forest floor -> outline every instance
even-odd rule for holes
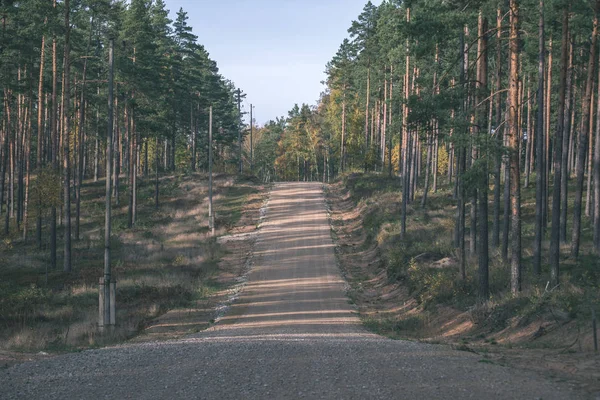
[[[98,306],[98,280],[103,270],[103,241],[104,181],[86,182],[82,189],[81,239],[73,242],[73,271],[70,275],[59,271],[62,261],[62,233],[59,229],[59,269],[49,271],[46,282],[46,268],[49,258],[48,239],[45,231],[42,249],[38,248],[31,237],[25,244],[15,232],[0,244],[3,256],[0,264],[0,368],[34,358],[45,358],[52,354],[103,346],[130,340],[138,342],[178,337],[205,329],[211,325],[216,317],[216,307],[230,295],[245,267],[252,243],[252,237],[244,234],[255,230],[260,217],[259,210],[267,194],[263,187],[250,179],[219,175],[215,178],[214,199],[216,214],[216,236],[228,234],[241,235],[243,240],[217,241],[209,235],[207,224],[207,180],[204,174],[180,174],[162,177],[160,181],[160,207],[154,208],[154,187],[152,179],[141,179],[138,195],[138,216],[134,228],[127,229],[127,186],[121,185],[120,205],[113,208],[113,230],[112,245],[113,275],[117,280],[117,328],[103,334],[97,330]]]
[[[490,272],[491,300],[483,305],[477,301],[477,258],[469,259],[467,282],[459,282],[457,258],[452,244],[455,204],[450,189],[443,189],[431,195],[427,207],[421,209],[419,195],[408,211],[406,239],[400,240],[400,202],[399,181],[379,175],[353,174],[330,186],[328,192],[332,230],[340,267],[350,287],[349,296],[356,305],[365,326],[372,331],[392,338],[449,344],[454,348],[478,354],[487,362],[538,371],[557,380],[571,382],[593,393],[600,391],[600,356],[594,354],[591,321],[591,307],[598,309],[599,261],[594,255],[584,256],[577,262],[566,257],[562,259],[563,283],[561,290],[548,289],[544,280],[532,275],[530,244],[533,230],[534,190],[523,189],[524,247],[525,268],[524,291],[520,296],[511,296],[509,289],[509,270],[501,261],[497,250],[492,250]],[[543,274],[548,274],[546,265]]]

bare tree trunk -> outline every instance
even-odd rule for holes
[[[432,156],[432,134],[428,132],[426,139],[427,152],[426,169],[426,173],[424,187],[423,195],[421,203],[421,207],[425,208],[429,189],[429,184],[431,172]]]
[[[576,192],[574,204],[573,235],[572,233],[571,255],[575,258],[578,258],[579,253],[581,233],[581,219],[585,161],[588,143],[589,127],[593,81],[596,60],[597,48],[598,18],[598,14],[600,7],[600,0],[596,0],[595,4],[592,37],[590,48],[590,56],[587,69],[588,73],[586,84],[586,91],[583,100],[583,125],[580,133],[580,137],[576,163]]]
[[[501,190],[502,158],[502,154],[501,150],[503,143],[501,132],[505,129],[501,130],[500,125],[502,121],[502,94],[500,93],[501,83],[502,49],[501,43],[502,37],[502,10],[498,6],[497,13],[496,51],[495,89],[497,92],[495,99],[495,124],[496,146],[497,147],[495,159],[494,190],[494,196],[492,245],[497,248],[500,242],[500,212]]]
[[[535,231],[533,265],[534,274],[541,275],[541,265],[542,243],[543,238],[544,200],[543,188],[545,184],[544,140],[545,126],[544,97],[545,91],[545,37],[544,0],[540,0],[539,5],[539,50],[538,54],[539,58],[538,67],[538,110],[536,127],[537,131],[536,138],[537,169],[536,182],[536,198]]]
[[[193,102],[191,102],[190,107],[190,126],[192,141],[191,145],[192,147],[191,151],[192,155],[191,164],[191,170],[195,172],[196,170],[196,154],[197,142],[196,131],[194,127],[194,121]]]
[[[593,160],[593,179],[594,183],[593,185],[594,189],[593,204],[593,222],[592,226],[593,232],[593,241],[596,251],[600,253],[600,116],[597,116]],[[600,71],[599,69],[598,98],[597,110],[600,111]]]
[[[590,104],[589,134],[589,141],[587,161],[587,176],[586,193],[586,197],[585,216],[589,218],[590,217],[594,218],[591,214],[591,201],[592,203],[591,194],[592,190],[591,186],[592,182],[592,175],[593,153],[593,145],[594,141],[593,136],[593,126],[594,104],[595,97],[594,92],[594,88],[593,86]]]
[[[488,218],[488,175],[487,154],[480,151],[483,162],[482,182],[478,189],[479,197],[478,202],[479,210],[479,250],[478,257],[479,293],[479,298],[486,301],[489,297],[489,248],[488,241],[489,237]],[[488,55],[488,43],[486,35],[488,28],[488,23],[487,18],[484,18],[482,10],[480,11],[478,21],[478,48],[477,71],[477,98],[476,102],[478,105],[480,93],[487,93]],[[478,126],[484,126],[483,122],[487,116],[487,101],[482,113],[478,113]],[[482,142],[487,142],[488,138],[488,133],[478,127],[478,133]],[[488,147],[484,145],[484,150]]]
[[[551,284],[556,287],[559,283],[560,237],[561,184],[562,174],[562,160],[563,162],[562,149],[566,93],[568,61],[569,11],[570,7],[563,9],[562,28],[561,63],[559,90],[559,100],[557,114],[557,124],[554,151],[554,178],[552,208],[552,221],[550,250]]]
[[[119,108],[119,104],[118,97],[114,99],[114,103],[113,107],[114,111],[113,123],[114,127],[113,131],[114,141],[113,145],[114,149],[114,167],[113,192],[115,199],[115,204],[118,208],[120,205],[120,182],[122,146],[122,137],[119,122],[118,124]]]
[[[25,176],[23,206],[23,220],[22,229],[23,233],[22,236],[24,241],[27,241],[28,231],[28,219],[29,197],[30,173],[30,163],[32,132],[32,117],[33,95],[30,88],[28,111],[26,112],[27,120],[27,125],[24,137],[25,145],[24,152]]]
[[[71,254],[71,203],[70,180],[70,152],[69,139],[71,127],[70,108],[70,24],[69,20],[70,14],[70,0],[65,0],[64,6],[65,10],[65,36],[64,59],[64,79],[63,86],[65,98],[63,102],[64,125],[63,130],[63,156],[64,212],[65,223],[64,244],[64,255],[63,266],[64,272],[70,273],[72,269]]]
[[[52,81],[52,110],[51,114],[52,158],[52,166],[55,174],[59,174],[58,155],[58,148],[59,136],[57,128],[57,116],[58,112],[57,93],[57,42],[56,37],[53,37],[52,48],[52,68],[53,72]],[[53,204],[51,211],[51,235],[50,239],[51,257],[51,265],[52,269],[57,269],[57,208]],[[56,0],[54,0],[54,8],[56,8]]]
[[[129,196],[128,219],[128,227],[132,228],[134,224],[135,180],[136,176],[135,169],[136,164],[135,149],[135,135],[133,127],[133,111],[128,106],[130,117],[130,121],[128,121],[129,129],[129,137],[128,142],[129,148],[129,166],[128,170],[129,176],[128,182],[129,188]]]
[[[552,163],[550,149],[551,142],[550,139],[551,103],[552,95],[553,58],[553,38],[549,37],[548,53],[548,57],[546,86],[546,90],[545,123],[545,133],[544,137],[545,141],[544,150],[544,164],[545,168],[544,173],[543,196],[543,218],[542,222],[543,226],[543,233],[545,236],[547,230],[549,213],[549,193],[548,195],[549,185],[550,171]]]
[[[38,185],[39,187],[39,183],[42,166],[43,156],[42,147],[43,149],[43,134],[44,130],[43,121],[43,110],[44,84],[43,86],[44,78],[45,52],[45,36],[42,36],[42,39],[40,51],[40,64],[38,88],[38,98],[37,131],[37,148],[36,169]],[[38,248],[42,249],[42,206],[43,200],[41,195],[41,191],[38,187],[37,206],[36,231],[36,240]]]
[[[567,239],[567,224],[568,202],[568,181],[569,177],[568,170],[568,165],[571,130],[571,111],[573,80],[573,64],[574,48],[572,34],[570,37],[569,65],[567,71],[567,81],[564,120],[564,129],[562,145],[561,186],[561,200],[560,231],[560,243],[566,243]],[[600,125],[596,128],[600,131]],[[597,120],[600,123],[600,119]]]
[[[340,163],[340,171],[343,173],[345,169],[345,163],[346,151],[345,147],[346,125],[346,109],[345,90],[345,86],[344,88],[343,98],[342,105],[342,125],[341,140]]]
[[[370,95],[370,59],[369,61],[369,66],[367,70],[367,82],[366,97],[365,120],[365,172],[369,171],[368,170],[368,162],[367,162],[369,151],[369,117]]]
[[[530,88],[531,80],[532,79],[528,78],[527,93],[527,98],[526,102],[527,106],[527,131],[528,137],[526,143],[526,149],[525,166],[524,164],[525,172],[525,188],[529,187],[530,171],[530,161],[532,142],[531,138],[532,128],[531,130],[532,125],[531,110],[532,106],[531,95],[531,90]]]
[[[80,98],[79,111],[78,142],[79,147],[78,158],[78,162],[76,176],[76,211],[75,234],[75,240],[80,240],[80,223],[81,201],[81,188],[84,176],[84,141],[85,136],[84,132],[85,110],[85,105],[86,103],[85,96],[87,69],[87,56],[84,60]],[[86,54],[88,54],[91,45],[93,30],[93,19],[90,23],[90,31],[88,41]]]
[[[520,173],[520,164],[519,160],[520,156],[518,135],[519,131],[518,122],[519,118],[518,113],[519,60],[519,4],[518,0],[510,0],[510,27],[509,50],[510,67],[509,78],[509,105],[507,123],[507,131],[509,140],[511,191],[511,213],[512,217],[511,240],[511,291],[515,294],[521,291],[521,228]]]
[[[457,227],[458,239],[459,269],[459,274],[462,281],[466,281],[466,259],[465,236],[465,213],[466,209],[465,205],[466,199],[464,176],[466,169],[466,153],[467,149],[464,144],[457,147],[458,155],[457,175],[458,213]],[[460,51],[460,84],[462,88],[466,88],[466,64],[464,54],[465,43],[464,36],[464,32],[461,32],[459,41]],[[466,111],[466,101],[462,101],[463,115]]]
[[[158,209],[159,207],[159,169],[160,165],[159,160],[159,151],[158,153],[159,146],[159,142],[158,135],[155,140],[156,149],[155,154],[155,160],[156,164],[155,169],[155,208]]]

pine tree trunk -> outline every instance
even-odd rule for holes
[[[128,228],[132,228],[134,224],[134,212],[135,194],[135,190],[136,182],[135,184],[136,175],[135,168],[136,164],[135,149],[135,135],[133,127],[133,110],[130,110],[129,135],[128,143],[129,145],[129,165],[128,169],[129,177],[128,181],[129,189],[129,196],[128,219]]]
[[[71,127],[70,108],[70,24],[69,20],[70,12],[70,0],[65,0],[64,6],[65,10],[65,27],[64,64],[64,76],[63,89],[65,98],[63,102],[64,125],[63,130],[63,157],[64,211],[65,228],[64,237],[64,253],[63,268],[64,272],[70,273],[72,268],[71,255],[71,203],[70,180],[70,144],[69,139]]]
[[[45,54],[45,36],[42,36],[42,40],[40,50],[40,65],[38,86],[37,135],[37,145],[36,168],[38,187],[37,194],[38,192],[37,200],[36,237],[37,246],[40,250],[42,247],[42,207],[43,201],[40,189],[39,191],[40,176],[42,168],[43,156],[42,147],[43,149],[43,134],[44,130],[43,121],[44,76]]]
[[[431,172],[432,156],[432,134],[428,132],[427,139],[427,144],[426,142],[427,149],[426,172],[424,185],[424,189],[421,203],[421,207],[424,208],[426,205],[429,188],[429,184]]]
[[[340,156],[340,171],[343,173],[345,169],[345,161],[346,151],[345,147],[346,125],[346,108],[345,91],[345,87],[344,90],[342,105],[342,123],[341,142],[340,147],[341,145]]]
[[[544,197],[543,188],[545,184],[544,140],[545,126],[545,114],[544,110],[545,102],[545,31],[544,8],[544,0],[540,0],[539,5],[539,50],[538,54],[539,58],[538,67],[538,93],[537,97],[538,103],[538,110],[536,127],[537,131],[536,138],[536,153],[537,157],[536,172],[536,200],[535,229],[533,267],[534,272],[537,276],[541,274],[541,263],[543,232],[544,206]]]
[[[532,143],[531,136],[532,131],[531,127],[532,127],[531,111],[532,105],[531,96],[531,92],[530,85],[532,79],[528,78],[527,93],[527,98],[526,102],[527,106],[527,131],[528,137],[526,143],[526,149],[525,166],[524,164],[525,172],[525,188],[528,188],[529,184],[530,176],[530,160]]]
[[[23,210],[23,223],[22,227],[23,235],[23,241],[27,241],[28,231],[28,219],[29,197],[30,175],[30,163],[32,132],[32,117],[33,95],[30,89],[29,100],[29,104],[27,114],[27,126],[24,139],[25,139],[24,159],[25,167],[24,199]]]
[[[458,218],[457,222],[458,244],[459,266],[459,274],[462,281],[466,281],[466,259],[465,236],[465,213],[466,209],[465,205],[466,199],[464,176],[466,169],[466,147],[464,144],[457,147],[458,155],[457,175],[458,213],[457,211]],[[466,64],[464,55],[465,45],[464,32],[461,32],[459,41],[460,51],[460,84],[463,89],[466,87]],[[466,102],[463,101],[462,108],[462,114],[466,115]]]
[[[586,188],[586,197],[585,216],[589,218],[593,221],[592,208],[592,186],[593,163],[594,125],[594,117],[595,94],[596,85],[594,81],[592,89],[592,95],[590,103],[590,114],[589,127],[588,154],[586,162],[586,175],[587,179]]]
[[[114,113],[113,120],[113,133],[114,139],[113,144],[114,152],[113,150],[114,158],[114,169],[113,190],[113,194],[115,198],[115,204],[118,208],[120,205],[120,181],[122,150],[122,137],[119,122],[119,103],[118,97],[114,99],[113,105]]]
[[[190,108],[190,126],[192,141],[191,145],[192,147],[191,151],[192,153],[191,166],[191,170],[195,172],[196,170],[196,154],[197,142],[196,131],[194,127],[194,121],[193,104],[191,101]]]
[[[586,197],[585,216],[593,220],[593,216],[591,214],[591,204],[592,200],[591,196],[592,190],[591,186],[592,182],[592,175],[593,153],[593,145],[594,141],[593,136],[593,125],[594,105],[595,95],[593,86],[592,92],[592,96],[590,102],[590,109],[589,130],[589,141],[587,161],[587,172]]]
[[[559,87],[559,100],[557,114],[557,124],[554,151],[554,177],[552,207],[552,220],[550,250],[551,284],[556,287],[559,283],[560,235],[561,186],[563,157],[562,154],[562,146],[564,130],[564,121],[567,79],[568,59],[568,49],[569,45],[568,40],[569,9],[565,8],[563,12],[562,27],[561,64]]]
[[[155,140],[156,149],[155,154],[155,163],[156,161],[155,170],[155,208],[158,209],[159,207],[159,165],[160,167],[159,158],[159,142],[158,135]]]
[[[588,147],[589,127],[593,81],[596,60],[597,48],[598,20],[598,14],[600,7],[600,0],[596,0],[595,4],[593,28],[590,49],[590,56],[587,69],[588,73],[586,84],[586,89],[583,101],[583,119],[582,128],[579,137],[579,144],[577,152],[576,169],[576,191],[574,203],[574,207],[573,230],[571,248],[571,255],[576,259],[579,255],[581,232],[581,220],[583,191],[585,160]]]
[[[501,44],[502,38],[502,10],[498,7],[497,12],[496,52],[495,90],[497,91],[495,98],[495,119],[496,151],[495,161],[494,184],[493,219],[492,236],[492,246],[497,248],[500,243],[500,214],[501,192],[502,156],[501,150],[503,143],[500,125],[502,121],[502,95],[500,92],[501,84],[502,48]]]
[[[521,291],[521,230],[520,171],[519,130],[518,123],[519,119],[518,110],[519,64],[519,4],[518,0],[510,0],[510,27],[509,50],[510,67],[509,76],[509,96],[507,126],[507,130],[509,142],[511,193],[511,289],[513,295]]]
[[[544,166],[543,203],[543,217],[542,221],[543,229],[543,235],[545,235],[547,230],[549,213],[549,187],[550,171],[552,163],[550,150],[551,144],[550,126],[551,116],[552,82],[553,70],[553,38],[549,37],[547,70],[546,89],[545,122],[545,133],[544,137],[545,141],[544,148]]]
[[[600,117],[597,117],[593,158],[593,186],[594,190],[593,203],[593,222],[592,226],[593,232],[593,241],[596,251],[600,253]],[[600,111],[600,80],[599,81],[598,88],[597,110]],[[599,78],[600,79],[600,69],[599,71]]]
[[[568,181],[569,177],[568,170],[568,165],[571,130],[571,113],[573,78],[573,58],[574,48],[572,36],[570,34],[569,47],[569,65],[567,71],[567,78],[565,100],[564,129],[562,145],[561,186],[561,200],[560,231],[560,243],[566,243],[567,239],[567,225],[568,203]],[[600,123],[600,118],[597,122]]]
[[[483,161],[482,181],[478,188],[479,224],[479,250],[478,254],[479,298],[486,301],[489,297],[489,249],[488,240],[489,236],[488,219],[488,177],[487,154],[485,153],[487,146],[483,146],[484,150],[479,152]],[[479,104],[479,98],[482,93],[487,93],[488,55],[488,43],[486,33],[488,29],[488,23],[487,19],[483,17],[482,11],[480,11],[478,21],[478,48],[477,71],[477,97],[476,104]],[[482,108],[483,112],[478,112],[477,122],[479,127],[485,126],[484,121],[487,116],[487,101]],[[480,144],[487,142],[488,134],[485,130],[478,128],[478,134],[480,137]]]
[[[58,160],[58,144],[59,140],[58,136],[57,123],[58,106],[57,101],[57,41],[54,36],[52,46],[52,67],[53,73],[52,82],[52,100],[51,125],[52,147],[51,151],[52,165],[55,175],[59,173]],[[51,235],[50,239],[51,257],[51,269],[57,269],[57,208],[53,204],[51,211]],[[56,9],[56,0],[54,2],[54,6]]]

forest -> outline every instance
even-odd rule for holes
[[[294,106],[286,120],[273,121],[257,133],[256,162],[260,176],[285,180],[320,180],[327,182],[354,171],[398,178],[396,189],[401,191],[399,208],[400,240],[406,235],[408,216],[415,210],[428,208],[432,194],[449,192],[453,217],[452,244],[459,262],[459,277],[465,281],[468,262],[475,262],[478,297],[484,299],[490,298],[489,265],[498,261],[510,268],[510,292],[520,293],[525,269],[533,272],[533,278],[551,291],[561,284],[561,266],[567,259],[578,264],[582,257],[600,252],[600,100],[598,38],[599,1],[522,0],[502,1],[384,1],[378,7],[369,2],[348,30],[349,34],[326,67],[326,87],[316,106]],[[597,268],[592,268],[587,283],[597,282]],[[531,208],[533,217],[524,224],[522,214]]]
[[[19,232],[24,241],[31,240],[50,251],[49,264],[51,269],[57,268],[58,253],[62,253],[64,272],[71,271],[71,240],[80,240],[81,187],[86,180],[97,181],[107,175],[107,131],[112,133],[112,193],[118,206],[124,178],[128,184],[128,224],[130,228],[136,224],[138,177],[156,180],[155,201],[159,204],[159,175],[170,171],[206,169],[208,164],[208,134],[209,106],[213,106],[215,162],[223,170],[235,171],[241,157],[242,126],[239,101],[244,94],[222,75],[187,23],[187,13],[181,8],[172,22],[163,1],[134,0],[130,2],[102,0],[82,1],[2,1],[2,35],[0,40],[1,82],[3,93],[1,141],[0,201],[4,236]],[[108,53],[111,39],[114,44],[112,121],[108,121],[109,72]],[[58,250],[57,223],[63,228],[64,248]]]
[[[457,260],[457,268],[447,286],[486,302],[505,290],[514,297],[531,286],[548,294],[564,286],[587,306],[598,302],[600,235],[600,60],[598,37],[599,0],[475,0],[384,1],[378,6],[368,2],[325,68],[325,88],[316,105],[295,105],[286,116],[260,126],[243,124],[242,91],[223,76],[187,22],[187,14],[181,8],[172,22],[163,0],[9,1],[1,2],[0,75],[4,103],[0,109],[0,205],[2,248],[8,267],[3,309],[24,303],[20,289],[83,281],[88,289],[97,278],[100,253],[83,262],[93,236],[96,252],[117,240],[109,232],[102,243],[100,209],[107,196],[99,189],[105,181],[120,243],[127,235],[156,240],[144,228],[162,221],[161,198],[176,210],[176,197],[195,190],[190,177],[209,170],[209,149],[214,155],[214,171],[240,177],[249,172],[265,183],[280,181],[344,181],[369,199],[381,192],[395,193],[391,206],[378,211],[377,230],[393,224],[394,249],[385,261],[390,277],[401,278],[419,255],[431,252]],[[32,264],[27,257],[35,253],[34,275],[17,272],[15,266]],[[423,250],[409,257],[404,247],[410,242]],[[242,197],[255,190],[241,185],[233,195]],[[422,237],[428,228],[437,233],[436,238]],[[97,270],[94,274],[85,272],[86,261]],[[436,211],[441,217],[423,226]],[[12,290],[12,278],[20,282],[19,290]],[[233,207],[227,223],[240,213]],[[209,121],[215,130],[209,142]],[[114,261],[124,271],[122,258]]]

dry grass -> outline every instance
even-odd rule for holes
[[[103,345],[120,341],[136,335],[151,321],[170,310],[189,306],[213,293],[222,283],[216,282],[221,271],[219,263],[228,252],[207,235],[207,192],[206,177],[200,174],[164,176],[161,180],[161,206],[154,209],[152,182],[143,179],[139,189],[138,218],[134,229],[127,229],[127,193],[125,184],[121,188],[120,207],[114,207],[112,247],[113,251],[113,273],[117,280],[117,328],[101,334],[97,329],[98,305],[97,282],[103,271],[103,182],[86,182],[82,190],[81,240],[73,242],[73,274],[50,270],[46,284],[45,272],[49,257],[46,233],[43,248],[39,250],[31,241],[23,243],[15,232],[1,242],[0,279],[0,349],[25,351],[62,350]],[[215,207],[217,214],[217,234],[222,234],[238,224],[247,199],[261,189],[249,181],[236,181],[232,176],[217,176],[215,183]]]

